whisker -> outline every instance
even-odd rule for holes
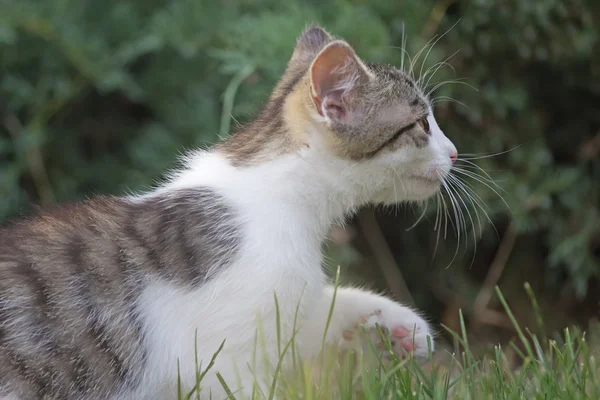
[[[477,170],[482,172],[487,178],[493,182],[495,182],[495,180],[490,176],[488,172],[474,162],[466,160],[462,160],[463,162]],[[470,171],[468,172],[474,173],[477,171]],[[501,188],[501,187],[496,184],[497,188]],[[465,167],[465,165],[461,165],[461,167]],[[476,174],[476,175],[481,177],[481,175]]]
[[[454,176],[448,174],[447,178],[453,178],[448,182],[454,182],[455,187],[455,191],[457,195],[460,199],[465,207],[471,221],[472,232],[473,236],[473,243],[474,247],[473,250],[473,254],[469,268],[471,268],[474,262],[477,249],[477,237],[475,225],[467,204],[458,193],[458,189],[460,189],[467,194],[467,200],[469,200],[468,192],[461,186],[463,186],[460,181],[456,180]],[[480,235],[482,231],[481,226],[481,221],[478,214],[477,208],[474,206],[472,200],[471,202],[475,215],[480,227]],[[465,228],[465,251],[464,255],[468,249],[467,246],[469,233],[467,233]]]
[[[475,87],[468,83],[458,79],[453,79],[455,80],[448,80],[440,82],[439,82],[431,89],[427,92],[425,96],[430,99],[431,94],[441,87],[447,84],[457,84],[464,85],[476,91],[479,91]]]
[[[398,200],[396,185],[395,180],[393,180],[394,199],[394,203],[397,204]]]
[[[463,169],[464,165],[460,167],[453,166],[455,171],[459,171],[465,175],[469,175],[475,179],[480,178],[485,180],[492,184],[500,190],[507,194],[509,193],[505,189],[498,185],[496,181],[482,168],[476,164],[468,161],[465,161],[470,164],[470,166],[474,168],[474,170],[467,170]],[[480,170],[485,176],[478,173]]]
[[[420,79],[416,82],[418,86],[422,89],[426,88],[430,81],[435,75],[441,67],[447,66],[451,69],[454,74],[456,74],[456,70],[447,60],[454,56],[458,52],[455,52],[445,60],[437,62],[428,68]],[[429,77],[426,82],[427,75]]]
[[[419,87],[423,89],[427,88],[431,80],[435,76],[439,69],[443,68],[444,66],[448,66],[455,75],[457,70],[447,61],[456,55],[459,51],[457,51],[451,55],[444,60],[438,62],[429,67],[425,72],[418,82],[419,83]],[[424,80],[427,78],[427,81]]]
[[[433,106],[438,103],[446,101],[449,102],[455,103],[463,106],[469,110],[470,110],[470,107],[460,101],[448,96],[439,96],[437,97],[431,101],[431,105]]]
[[[419,75],[419,80],[418,78],[417,82],[421,81],[422,74],[423,70],[423,67],[430,53],[436,44],[446,35],[457,25],[460,20],[457,20],[450,28],[436,39],[431,45],[424,58],[422,63],[421,64]]]
[[[457,209],[456,200],[453,195],[453,194],[449,189],[448,185],[444,179],[440,176],[441,181],[442,185],[446,191],[449,196],[455,217],[455,220],[457,224],[457,230],[456,228],[457,238],[457,245],[456,250],[452,259],[449,264],[446,268],[448,268],[455,260],[459,250],[460,245],[461,231],[460,229],[462,220],[460,217],[462,217],[462,212],[460,212],[460,208]]]
[[[425,74],[421,77],[419,79],[418,83],[422,83],[423,81],[427,76],[427,75],[431,73],[431,76],[427,79],[426,84],[420,87],[425,88],[429,85],[431,79],[435,76],[439,69],[445,65],[447,65],[455,72],[454,66],[453,68],[451,64],[448,63],[448,61],[461,51],[459,49],[444,60],[434,64],[426,70]],[[433,72],[429,72],[433,69],[434,69]]]
[[[495,225],[486,210],[486,206],[485,202],[469,183],[461,179],[461,177],[455,175],[454,178],[459,179],[463,183],[465,188],[469,190],[478,206],[484,214],[489,223],[491,224],[495,231],[499,239],[499,234]],[[488,211],[490,211],[488,207]]]
[[[459,221],[460,222],[458,226],[461,232],[465,232],[466,221],[459,202],[457,197],[454,193],[450,184],[451,183],[446,180],[444,182],[447,187],[448,192],[451,197],[452,197],[454,205],[455,206],[458,213]],[[458,236],[460,242],[460,233]]]
[[[439,192],[437,192],[435,197],[436,209],[436,216],[434,224],[434,231],[437,231],[438,229],[438,222],[440,217],[439,210]]]
[[[404,56],[408,57],[410,63],[412,60],[409,53],[406,49],[406,41],[402,41],[402,47],[398,46],[385,46],[383,47],[399,50],[401,50],[401,63],[400,70],[405,72],[404,67]]]
[[[398,173],[396,169],[392,168],[393,171],[398,178],[398,179],[402,186],[403,191],[404,194],[408,193],[404,184],[404,182],[403,180]]]
[[[512,210],[501,194],[489,184],[479,177],[473,174],[468,174],[463,171],[455,170],[455,172],[460,173],[473,179],[479,182],[487,187],[495,193],[501,200],[506,206],[512,214]],[[495,183],[494,184],[497,186]]]
[[[482,169],[482,168],[476,165],[475,166],[467,164],[461,164],[460,167],[461,168],[469,170],[474,170],[470,172],[474,172]],[[505,172],[508,170],[504,169],[486,169],[488,170],[484,170],[484,172]],[[456,168],[456,165],[451,166]],[[502,180],[500,180],[496,179],[497,182]]]
[[[416,64],[422,53],[423,53],[436,37],[438,35],[434,35],[431,39],[427,41],[425,45],[416,53],[413,59],[412,61],[411,59],[410,66],[409,74],[415,81],[413,71]]]
[[[421,221],[427,210],[427,204],[429,203],[425,203],[425,207],[419,218],[417,220],[412,226],[407,229],[406,230],[406,231],[410,231],[411,230],[415,227],[416,227],[419,222]]]
[[[440,199],[441,195],[439,191],[438,191],[436,195],[436,222],[434,225],[434,231],[438,230],[437,231],[436,236],[436,241],[433,252],[432,259],[435,257],[437,251],[441,229],[441,225],[442,223],[441,221],[442,215],[440,215],[441,207],[441,203]],[[439,228],[438,225],[438,217],[439,219]]]
[[[451,180],[447,180],[449,188],[453,191],[457,198],[464,207],[471,222],[471,226],[474,230],[474,222],[470,211],[468,206],[458,191],[455,183]],[[465,254],[467,250],[468,228],[467,223],[465,218],[463,228],[465,236]],[[476,237],[474,235],[474,244],[476,250],[476,240],[475,242]],[[451,175],[448,175],[447,178],[451,177]]]
[[[459,156],[457,160],[474,160],[488,158],[497,156],[508,153],[517,149],[523,145],[521,144],[518,145],[510,149],[500,152],[489,154],[482,154],[484,155],[476,154],[469,154],[467,153],[463,154],[459,154]],[[465,154],[467,156],[472,156],[470,157],[464,158]]]
[[[451,170],[452,171],[474,178],[472,179],[478,178],[483,180],[494,185],[500,190],[506,193],[505,189],[498,185],[493,179],[488,176],[484,176],[477,173],[479,171],[477,170],[467,170],[463,168],[454,166],[453,167],[452,165]]]
[[[471,195],[464,186],[466,185],[455,176],[451,174],[447,175],[447,179],[452,180],[458,188],[462,190],[465,194],[473,207],[478,223],[479,228],[480,232],[480,237],[483,230],[482,227],[481,219],[479,217],[478,211],[476,206]]]
[[[445,241],[447,237],[448,225],[448,221],[450,221],[450,224],[452,228],[456,230],[455,226],[450,215],[450,211],[449,210],[443,194],[441,194],[440,197],[444,207],[444,217],[445,215],[444,224],[444,239]],[[441,181],[442,180],[444,179],[438,174],[438,175]]]
[[[409,53],[406,50],[406,42],[407,38],[405,36],[405,26],[403,21],[402,24],[402,35],[401,40],[402,48],[403,52],[401,58],[401,71],[404,71],[404,57],[405,53]],[[410,60],[410,55],[409,58]]]

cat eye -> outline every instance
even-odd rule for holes
[[[430,134],[430,128],[428,120],[425,118],[423,118],[417,121],[417,122],[422,129],[428,134]]]

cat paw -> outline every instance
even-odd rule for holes
[[[433,338],[428,324],[412,310],[397,303],[393,303],[376,309],[371,313],[360,317],[360,322],[352,329],[344,331],[343,338],[349,343],[354,341],[358,335],[369,340],[377,349],[381,350],[384,356],[389,356],[389,350],[393,351],[396,355],[402,358],[411,355],[417,360],[421,361],[427,358],[429,354],[429,346],[434,349]],[[362,332],[366,333],[367,337],[365,338]],[[428,337],[431,344],[428,343]]]

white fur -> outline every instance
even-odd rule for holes
[[[242,394],[250,394],[254,380],[268,378],[262,364],[253,366],[256,377],[246,368],[252,359],[258,315],[262,323],[268,359],[274,363],[277,358],[275,293],[278,298],[284,345],[290,336],[299,303],[299,330],[297,341],[303,356],[311,357],[318,351],[333,293],[321,269],[321,245],[332,222],[341,220],[358,207],[370,202],[393,203],[410,200],[423,200],[437,191],[439,186],[410,176],[429,177],[448,173],[450,166],[449,153],[457,151],[430,116],[432,139],[426,149],[404,149],[359,163],[334,158],[324,148],[318,131],[309,132],[310,145],[299,152],[257,166],[236,168],[217,152],[199,152],[188,158],[187,167],[169,182],[146,196],[201,186],[212,188],[226,199],[239,215],[239,225],[244,237],[241,249],[232,266],[217,274],[205,285],[194,291],[185,291],[171,284],[156,281],[142,295],[139,303],[145,323],[145,336],[149,356],[143,380],[137,390],[121,397],[140,399],[174,398],[178,360],[185,389],[191,388],[195,380],[194,338],[197,331],[198,356],[204,369],[224,338],[227,344],[215,365],[205,378],[202,393],[207,398],[211,390],[215,399],[226,398],[214,372],[219,371],[234,391],[240,389]],[[427,324],[411,310],[378,295],[355,289],[342,289],[339,293],[327,339],[331,343],[339,342],[344,331],[379,309],[378,322],[391,328],[400,324],[409,329],[417,325],[416,340],[420,350],[429,331]]]

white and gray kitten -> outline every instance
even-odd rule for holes
[[[174,399],[179,365],[183,388],[190,390],[195,382],[195,348],[204,367],[225,338],[225,347],[203,382],[203,396],[226,397],[215,373],[219,372],[236,392],[250,395],[254,381],[268,372],[259,364],[250,369],[257,323],[260,318],[269,361],[276,364],[278,343],[275,322],[279,312],[283,343],[290,337],[298,309],[296,344],[302,357],[311,358],[320,350],[333,292],[321,268],[321,245],[331,225],[367,203],[393,203],[423,200],[437,193],[456,156],[456,149],[438,127],[427,98],[406,74],[390,66],[363,63],[347,43],[333,38],[318,26],[302,33],[287,69],[262,112],[254,121],[210,151],[194,152],[186,160],[186,167],[157,189],[136,197],[102,197],[51,209],[0,230],[0,399]],[[374,330],[376,323],[389,330],[396,351],[407,350],[422,358],[427,352],[428,324],[412,310],[385,297],[358,289],[340,288],[325,342],[332,344],[349,343],[359,325]]]

